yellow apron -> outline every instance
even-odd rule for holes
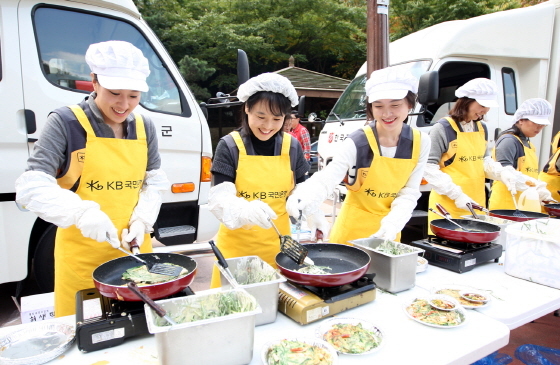
[[[391,211],[391,205],[397,194],[406,184],[410,175],[418,163],[420,152],[420,144],[421,136],[419,130],[413,129],[413,149],[411,159],[399,159],[382,156],[377,142],[371,127],[367,126],[363,128],[374,155],[370,168],[362,169],[356,173],[357,179],[353,186],[346,185],[349,189],[345,200],[336,220],[330,235],[329,242],[347,244],[351,245],[349,241],[361,238],[367,238],[379,230],[381,219]],[[401,239],[398,233],[397,240]]]
[[[461,132],[456,123],[452,118],[446,117],[452,127],[457,134],[457,141],[450,141],[450,149],[456,149],[455,157],[452,163],[447,166],[443,166],[443,161],[440,161],[440,168],[442,172],[447,173],[455,184],[461,187],[463,192],[476,202],[484,206],[486,205],[484,164],[483,161],[487,143],[485,139],[485,133],[481,122],[477,122],[478,131],[474,132]],[[432,190],[429,199],[429,207],[437,211],[436,203],[440,204],[450,213],[453,218],[459,218],[463,215],[471,214],[469,211],[457,208],[453,200],[444,195],[441,195]],[[428,212],[428,223],[435,219],[443,219],[432,212]],[[428,234],[434,234],[428,226]]]
[[[547,183],[547,188],[550,192],[552,196],[556,201],[560,201],[560,195],[558,192],[560,189],[560,171],[556,171],[556,163],[560,157],[560,132],[558,132],[553,139],[551,144],[552,146],[553,154],[548,163],[549,167],[547,172],[541,171],[537,179]]]
[[[239,150],[239,157],[235,183],[237,195],[250,201],[259,199],[268,204],[276,213],[278,217],[274,222],[280,231],[282,235],[290,235],[291,231],[289,217],[286,211],[286,201],[289,194],[294,189],[294,179],[291,167],[289,151],[292,137],[284,132],[280,156],[270,156],[248,155],[241,137],[239,133],[234,130],[231,134]],[[259,226],[253,226],[249,229],[242,228],[231,230],[220,223],[216,244],[226,259],[230,258],[256,255],[276,269],[275,257],[280,251],[280,243],[279,238],[274,228],[264,229]],[[211,287],[215,288],[221,285],[219,272],[215,266],[212,273]]]
[[[497,180],[493,182],[491,194],[489,201],[489,210],[510,210],[515,209],[515,205],[513,201],[511,193],[503,182]],[[526,147],[519,138],[515,136],[520,143],[522,144],[525,156],[518,159],[517,164],[517,170],[528,176],[536,179],[538,176],[538,159],[536,153],[535,147],[529,142],[530,147]],[[516,199],[518,202],[521,192],[517,192]],[[496,159],[495,154],[495,149],[494,147],[493,154],[494,161]]]
[[[78,106],[70,107],[87,133],[84,164],[78,188],[76,192],[82,200],[91,200],[97,202],[101,208],[111,219],[117,229],[119,238],[123,228],[127,228],[133,210],[137,203],[139,194],[146,171],[147,161],[147,143],[142,116],[136,115],[137,140],[102,138],[96,136],[84,111]],[[94,269],[108,261],[123,256],[121,252],[113,248],[106,242],[99,242],[83,236],[74,225],[67,228],[58,228],[55,241],[55,317],[74,315],[76,306],[75,296],[77,291],[94,287],[92,276]],[[148,233],[140,252],[152,252],[150,237]]]

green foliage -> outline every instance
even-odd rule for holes
[[[252,76],[265,72],[275,71],[287,67],[289,57],[294,56],[295,66],[335,76],[352,79],[366,58],[366,28],[367,0],[134,0],[142,15],[161,40],[175,62],[179,64],[181,72],[200,101],[218,91],[229,93],[237,87],[236,65],[237,49],[243,49],[248,55]],[[392,40],[444,21],[468,18],[493,12],[531,5],[544,0],[391,0],[390,5],[390,32]]]

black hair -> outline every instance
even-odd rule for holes
[[[262,101],[273,115],[278,116],[284,116],[284,122],[291,117],[291,104],[289,99],[284,94],[267,91],[260,91],[250,96],[246,102],[241,106],[241,129],[250,134],[252,134],[248,124],[248,117],[245,108],[246,108],[250,111],[256,104]]]
[[[407,103],[409,107],[409,110],[413,108],[416,102],[417,95],[414,93],[410,91],[408,91],[407,95],[403,98]],[[373,111],[373,107],[372,103],[368,102],[367,104],[366,111],[367,120],[371,120],[370,121],[374,120]]]
[[[466,120],[468,117],[469,106],[477,100],[470,98],[466,97],[462,97],[458,98],[456,102],[452,108],[449,113],[450,117],[456,122],[458,123],[462,121],[467,122],[471,122],[468,120]],[[483,118],[478,119],[483,121]]]

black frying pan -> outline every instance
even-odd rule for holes
[[[126,270],[141,265],[138,261],[129,256],[125,256],[106,262],[95,269],[93,273],[93,279],[96,287],[100,293],[104,296],[124,301],[142,301],[132,290],[127,287],[127,281],[122,279],[122,275]],[[181,266],[188,270],[187,275],[166,282],[142,286],[140,288],[142,292],[152,299],[158,299],[166,297],[176,293],[184,289],[193,281],[197,268],[197,264],[195,260],[188,256],[179,254],[165,253],[145,253],[136,255],[140,258],[148,262],[150,266],[156,263],[169,263]]]
[[[276,263],[281,273],[289,280],[299,284],[320,287],[330,287],[344,285],[356,281],[365,275],[370,263],[370,258],[367,253],[356,247],[334,243],[315,243],[302,245],[308,249],[308,257],[312,259],[316,266],[327,266],[331,268],[330,274],[308,274],[296,272],[305,265],[299,265],[282,252],[278,253],[276,257]]]

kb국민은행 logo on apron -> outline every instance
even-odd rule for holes
[[[89,182],[86,182],[86,188],[92,191],[100,191],[105,190],[109,191],[114,190],[116,191],[121,190],[132,190],[141,189],[143,182],[143,180],[108,181],[90,180]]]
[[[483,155],[472,155],[470,156],[460,156],[459,161],[462,162],[474,162],[485,159]]]
[[[376,193],[374,189],[367,188],[367,189],[363,190],[367,197],[374,198],[384,199],[387,198],[396,198],[397,193],[395,192],[377,192]]]
[[[281,190],[283,191],[273,191],[265,192],[267,191],[255,192],[250,192],[242,191],[238,192],[238,196],[242,197],[246,199],[257,199],[264,200],[268,198],[269,199],[279,199],[286,198],[289,191],[285,190]]]

